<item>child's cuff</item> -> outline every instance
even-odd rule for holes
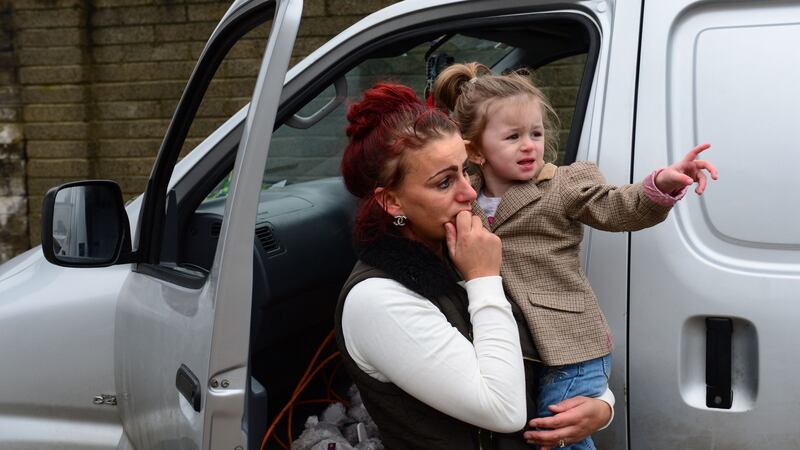
[[[681,189],[670,193],[665,193],[659,190],[655,184],[655,180],[659,173],[665,169],[661,168],[654,171],[647,176],[642,183],[645,195],[652,201],[658,205],[663,206],[670,207],[683,198],[690,186],[685,186]]]

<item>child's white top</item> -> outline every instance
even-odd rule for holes
[[[502,199],[502,197],[487,197],[482,189],[477,198],[477,202],[488,218],[492,218],[488,220],[490,220],[490,225],[492,220]]]

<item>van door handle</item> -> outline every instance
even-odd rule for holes
[[[196,412],[200,412],[201,408],[201,393],[199,380],[187,366],[182,363],[176,374],[176,386],[178,390],[191,405]]]
[[[732,405],[732,386],[731,382],[732,352],[731,345],[733,328],[731,318],[707,317],[705,321],[707,334],[706,349],[706,404],[708,408],[725,409],[730,409]]]

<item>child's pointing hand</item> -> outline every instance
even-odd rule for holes
[[[666,168],[659,173],[654,181],[656,186],[660,191],[668,194],[672,194],[697,181],[698,185],[695,191],[698,195],[702,194],[707,184],[707,177],[703,170],[708,171],[715,181],[718,177],[717,172],[713,165],[707,161],[696,159],[700,153],[711,147],[710,144],[701,144],[692,149],[682,160]]]

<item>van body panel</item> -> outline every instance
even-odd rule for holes
[[[800,436],[785,420],[800,415],[800,405],[792,394],[800,389],[800,381],[792,376],[798,365],[791,349],[799,336],[794,318],[800,314],[800,256],[797,208],[788,206],[799,201],[793,169],[799,160],[793,122],[800,93],[796,85],[798,57],[788,44],[800,38],[800,7],[784,2],[646,2],[645,7],[635,151],[634,179],[642,179],[651,169],[675,163],[697,143],[709,142],[714,146],[704,154],[721,172],[701,198],[690,191],[662,225],[631,235],[629,381],[630,444],[632,448],[745,449],[762,447],[799,448]],[[731,353],[723,371],[730,381],[730,405],[726,405],[722,395],[709,395],[715,355]],[[707,320],[725,320],[733,328],[722,351],[712,343],[715,335]]]
[[[116,297],[130,267],[118,266],[99,269],[73,269],[54,266],[45,260],[40,249],[35,259],[29,254],[21,255],[20,268],[3,280],[0,301],[0,357],[4,382],[0,387],[0,447],[27,450],[50,448],[79,449],[115,449],[123,429],[114,405],[93,403],[96,397],[115,394],[113,337]]]

